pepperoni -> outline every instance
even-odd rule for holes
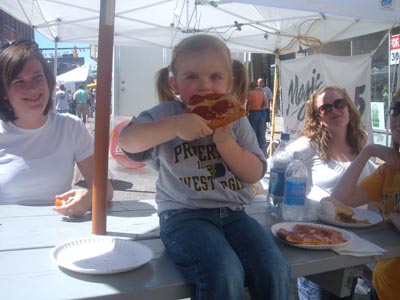
[[[211,101],[215,101],[219,99],[224,95],[222,94],[209,94],[205,96],[206,99]]]
[[[193,95],[190,99],[189,101],[190,105],[196,105],[200,103],[205,100],[205,96],[195,95]]]
[[[221,100],[212,105],[210,109],[214,112],[218,114],[225,114],[229,108],[233,107],[233,103],[230,102],[226,100]]]
[[[210,109],[206,106],[198,106],[192,109],[191,113],[194,113],[204,118],[204,119],[211,120],[215,118],[215,113],[209,110]]]

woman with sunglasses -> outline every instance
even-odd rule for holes
[[[332,196],[341,201],[347,205],[354,207],[368,203],[374,203],[378,205],[384,219],[391,222],[400,232],[400,155],[399,151],[400,137],[400,88],[393,98],[389,111],[390,119],[390,128],[392,136],[392,147],[388,147],[372,144],[365,147],[346,171],[333,191]],[[379,300],[392,300],[399,299],[400,291],[400,258],[380,260],[377,264],[373,272],[373,284]],[[385,162],[372,174],[361,181],[359,179],[361,172],[370,157],[377,157]]]
[[[300,137],[285,148],[291,153],[300,152],[308,171],[307,212],[306,219],[317,219],[319,201],[323,198],[329,196],[345,171],[363,148],[367,140],[367,134],[362,124],[360,115],[355,105],[344,88],[334,85],[319,88],[312,94],[306,104],[304,128]],[[323,290],[317,285],[301,276],[298,280],[299,300],[314,299],[352,299],[352,296],[344,298],[339,298],[327,291]],[[362,172],[361,177],[365,177],[374,171],[376,167],[372,162],[368,162]]]
[[[7,44],[1,48],[0,57],[0,204],[54,205],[56,198],[60,198],[65,205],[52,208],[58,213],[70,216],[81,216],[91,208],[91,189],[93,174],[93,138],[78,117],[68,114],[59,114],[54,111],[52,95],[55,85],[55,77],[49,65],[42,55],[36,43],[24,39]],[[75,162],[84,177],[89,189],[71,189]],[[110,184],[108,198],[112,199],[112,188]]]

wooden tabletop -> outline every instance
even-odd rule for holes
[[[46,206],[36,207],[13,205],[2,205],[0,213],[0,290],[5,299],[102,299],[178,299],[190,296],[191,287],[187,285],[176,267],[171,261],[159,237],[158,219],[155,200],[142,200],[140,201],[114,201],[109,208],[107,223],[107,235],[135,240],[151,248],[155,254],[152,261],[135,270],[122,273],[106,275],[91,275],[77,273],[59,268],[55,262],[51,260],[50,253],[53,247],[65,241],[87,236],[91,236],[91,228],[90,213],[82,219],[65,219]],[[291,278],[318,274],[319,279],[325,276],[343,276],[343,271],[380,259],[400,256],[400,236],[391,224],[381,223],[374,226],[352,230],[358,235],[388,250],[383,255],[358,257],[339,255],[330,250],[306,250],[293,247],[276,241],[291,269]],[[263,198],[258,198],[254,204],[245,209],[253,217],[268,231],[275,221],[267,211],[267,205]]]

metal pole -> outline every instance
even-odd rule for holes
[[[58,74],[57,66],[58,62],[58,37],[56,37],[54,41],[54,58],[53,60],[54,64],[53,68],[55,76],[56,78]]]
[[[109,141],[110,113],[111,95],[112,65],[114,33],[115,0],[101,0],[100,15],[98,49],[97,101],[96,108],[95,131],[94,168],[92,202],[92,211],[93,215],[92,220],[92,234],[106,234],[107,192],[108,157]]]
[[[387,86],[388,86],[387,90],[388,96],[388,102],[387,104],[389,108],[391,104],[392,95],[391,90],[391,79],[390,72],[391,74],[390,62],[391,36],[391,30],[389,30],[388,39],[388,82]],[[389,146],[389,135],[390,119],[391,118],[387,117],[386,128],[386,146]]]
[[[53,70],[56,81],[57,79],[58,71],[57,67],[58,63],[58,42],[59,40],[57,36],[54,40],[54,53],[53,66]],[[56,107],[56,99],[55,94],[56,96],[56,89],[54,89],[53,92],[52,96],[53,100],[54,108]]]
[[[274,78],[273,99],[273,103],[271,119],[271,132],[270,139],[269,154],[270,158],[273,154],[275,149],[274,148],[274,138],[276,121],[275,118],[276,105],[278,92],[279,78],[278,70],[279,60],[279,54],[277,53],[275,57],[275,67]]]

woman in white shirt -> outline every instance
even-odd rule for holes
[[[43,56],[40,52],[36,43],[26,40],[17,40],[3,46],[0,53],[0,204],[54,205],[56,197],[64,200],[64,205],[52,208],[62,215],[82,215],[91,208],[91,190],[93,174],[93,139],[78,117],[67,114],[59,114],[53,111],[53,101],[51,97],[55,84],[55,77]],[[71,189],[75,162],[87,183],[88,189]],[[107,199],[112,199],[113,190],[109,184]]]
[[[306,104],[304,128],[300,137],[288,145],[285,149],[291,153],[299,152],[308,170],[308,188],[307,197],[309,201],[308,205],[314,207],[318,205],[321,198],[329,196],[340,178],[350,164],[365,146],[367,139],[367,135],[362,123],[360,114],[350,97],[344,88],[335,85],[322,88],[312,94]],[[374,163],[369,162],[363,171],[362,178],[368,175],[377,168]]]
[[[329,196],[343,174],[366,144],[367,135],[362,123],[360,113],[344,88],[333,85],[324,87],[313,93],[306,104],[305,120],[302,136],[290,144],[286,148],[290,153],[299,152],[308,170],[307,213],[305,218],[316,219],[319,201],[324,197]],[[340,299],[304,278],[298,278],[299,300],[314,299]],[[376,169],[375,163],[369,162],[362,172],[361,179],[370,174]]]

